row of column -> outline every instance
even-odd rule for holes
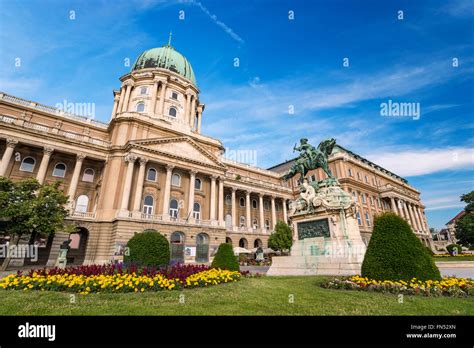
[[[81,153],[76,155],[76,161],[73,174],[69,188],[67,193],[69,197],[69,204],[71,208],[74,200],[79,180],[83,162],[86,157],[87,156]],[[37,181],[41,184],[43,184],[46,177],[47,171],[51,157],[55,149],[49,146],[45,146],[43,150],[43,156],[41,160],[40,165],[36,177]],[[5,176],[7,169],[13,155],[15,147],[17,146],[18,142],[17,140],[8,138],[7,141],[7,146],[2,158],[0,165],[0,176]]]
[[[224,224],[224,179],[215,175],[210,175],[210,198],[209,202],[210,212],[210,221],[216,221],[216,190],[218,194],[217,201],[218,205],[217,214],[217,222]],[[128,211],[132,185],[134,166],[138,156],[131,154],[125,156],[127,167],[120,209],[123,211]],[[136,183],[133,212],[140,212],[146,168],[147,159],[140,157],[139,162],[140,166]],[[162,217],[169,217],[169,207],[171,187],[171,183],[174,165],[166,165],[166,176],[163,194],[163,202]],[[187,216],[193,217],[194,204],[195,182],[197,171],[189,170],[189,181],[190,179],[187,207],[188,207]],[[245,191],[246,197],[246,223],[248,230],[252,228],[250,191]],[[259,221],[261,228],[265,226],[263,202],[264,193],[259,193]],[[238,226],[236,220],[237,216],[236,211],[236,188],[232,188],[232,222],[233,226]],[[276,225],[277,220],[276,215],[275,197],[271,195],[271,205],[272,227]],[[287,213],[286,200],[283,198],[283,216],[285,223],[287,220]]]
[[[413,203],[402,200],[396,197],[390,197],[391,207],[392,211],[398,215],[406,219],[413,229],[421,232],[428,233],[429,229],[425,220],[422,212],[419,206]]]
[[[246,205],[246,229],[252,229],[251,204],[250,191],[246,190],[245,193]],[[241,225],[237,222],[236,203],[236,188],[231,187],[231,206],[232,226],[237,226]],[[262,230],[265,225],[264,210],[264,206],[263,201],[264,193],[258,191],[259,201],[258,205],[259,209],[259,225]],[[276,224],[277,220],[276,215],[275,197],[270,195],[271,201],[271,217],[272,223],[271,227],[274,228]],[[288,218],[287,215],[286,199],[283,199],[283,219],[286,224]]]
[[[184,120],[192,129],[195,125],[195,116],[197,116],[197,122],[196,129],[200,134],[201,126],[202,113],[204,109],[204,105],[198,103],[197,95],[188,90],[185,95]],[[150,114],[155,114],[157,110],[158,114],[165,115],[164,102],[166,96],[168,83],[166,80],[159,79],[155,79],[151,92],[151,97]],[[120,94],[114,98],[114,104],[112,114],[112,118],[117,113],[125,112],[129,110],[129,104],[131,92],[134,84],[128,80],[121,88]],[[158,110],[156,108],[156,102],[159,86],[161,86],[160,91]]]
[[[210,220],[216,220],[216,188],[218,179],[218,221],[224,223],[224,217],[223,211],[224,191],[223,179],[211,174],[210,205]],[[132,153],[125,156],[125,160],[127,167],[121,203],[120,210],[124,211],[128,211],[130,197],[132,189],[132,182],[134,165],[138,157]],[[140,212],[146,168],[147,158],[139,158],[140,165],[137,180],[137,185],[134,199],[133,212]],[[166,175],[163,198],[163,206],[162,213],[163,217],[169,217],[169,207],[171,187],[171,183],[174,165],[166,165]],[[194,206],[195,182],[197,171],[190,169],[189,176],[190,181],[187,206],[188,208],[187,215],[192,217]]]

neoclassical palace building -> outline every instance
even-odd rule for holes
[[[35,243],[40,246],[38,261],[24,260],[24,264],[53,265],[57,258],[59,246],[68,236],[72,239],[68,262],[75,264],[108,262],[122,257],[123,247],[134,234],[149,229],[157,230],[170,240],[172,259],[187,262],[208,262],[219,244],[226,242],[249,249],[261,246],[265,247],[277,221],[287,221],[287,202],[299,194],[296,182],[285,182],[280,178],[292,163],[286,162],[266,170],[225,159],[223,143],[200,132],[205,105],[200,102],[199,92],[193,70],[188,60],[171,46],[149,49],[140,55],[130,72],[120,78],[121,88],[113,91],[114,99],[110,122],[104,123],[0,92],[0,175],[16,180],[33,177],[43,184],[61,179],[63,188],[69,197],[70,221],[80,228],[71,236],[57,232],[54,237],[30,236],[21,243]],[[406,180],[337,145],[330,158],[330,168],[346,191],[352,194],[357,204],[357,217],[363,239],[369,241],[374,214],[392,210],[407,220],[419,238],[428,246],[432,243],[419,191],[409,185]],[[324,179],[322,170],[310,172],[312,180]],[[0,243],[9,239],[3,235]]]

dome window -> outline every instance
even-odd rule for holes
[[[140,95],[146,95],[148,91],[147,87],[141,87],[140,90]]]
[[[171,94],[171,98],[175,100],[178,100],[178,94],[176,92],[172,92]]]
[[[144,112],[145,110],[145,104],[143,102],[139,102],[136,106],[136,111],[139,112]]]
[[[169,116],[174,117],[176,118],[177,116],[177,109],[174,107],[170,107],[169,112]]]

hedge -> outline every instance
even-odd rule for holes
[[[362,276],[370,279],[379,280],[410,280],[414,278],[421,280],[441,280],[440,273],[427,249],[415,235],[406,221],[394,213],[385,213],[374,218],[374,229],[364,259],[362,266]]]

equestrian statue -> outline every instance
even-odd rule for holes
[[[299,173],[302,182],[309,171],[321,167],[330,179],[335,179],[328,165],[328,159],[337,141],[333,138],[322,141],[317,148],[308,143],[308,139],[302,138],[298,147],[295,143],[293,151],[299,151],[300,155],[296,159],[294,164],[282,178],[283,180],[287,181]]]

